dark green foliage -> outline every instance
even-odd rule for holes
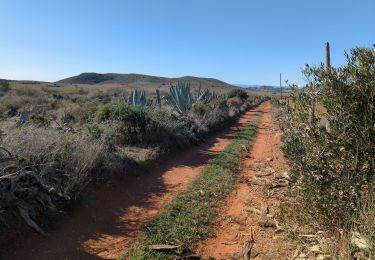
[[[18,114],[18,110],[21,108],[21,105],[17,103],[10,103],[6,105],[7,115],[10,117],[16,116]]]
[[[10,90],[9,81],[5,80],[0,80],[0,92],[6,93],[7,92]]]
[[[113,76],[110,74],[87,73],[86,73],[81,73],[83,74],[69,78],[59,81],[61,83],[80,84],[96,84],[113,79]]]
[[[340,68],[308,67],[303,71],[308,82],[303,92],[294,87],[290,97],[292,106],[288,108],[288,116],[282,127],[284,132],[283,139],[285,145],[284,150],[290,163],[293,188],[303,210],[319,223],[330,227],[345,226],[349,224],[357,217],[360,208],[367,204],[372,196],[374,186],[375,158],[375,49],[355,48],[347,58],[347,64]]]
[[[249,95],[248,94],[245,90],[241,89],[235,89],[231,90],[228,94],[228,98],[238,97],[239,98],[244,101],[244,100],[248,99]]]
[[[59,83],[76,84],[103,84],[107,83],[130,84],[135,84],[140,82],[143,84],[149,84],[155,86],[166,85],[170,84],[174,82],[183,81],[188,81],[194,86],[202,86],[202,88],[206,88],[211,86],[224,87],[232,87],[232,85],[222,81],[216,79],[210,78],[193,77],[189,76],[177,78],[169,78],[138,74],[121,74],[109,73],[105,74],[93,73],[82,73],[82,74],[72,77],[61,80]]]
[[[46,114],[44,113],[33,113],[30,117],[30,122],[35,125],[41,127],[46,127],[50,125],[50,121]]]
[[[157,145],[168,149],[174,146],[179,146],[180,138],[178,133],[179,128],[178,124],[170,122],[171,118],[164,110],[154,110],[151,108],[139,106],[133,106],[123,102],[113,102],[102,107],[96,114],[96,119],[99,124],[98,128],[89,127],[88,129],[103,129],[103,126],[113,129],[113,130],[108,137],[116,144],[121,145],[138,145],[142,146]],[[94,131],[95,135],[105,132],[105,129],[100,131]]]
[[[61,122],[64,124],[68,124],[73,122],[75,121],[75,117],[72,112],[65,110],[61,118]]]

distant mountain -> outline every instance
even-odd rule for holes
[[[256,85],[242,84],[234,84],[232,85],[237,86],[243,88],[256,88],[262,85]]]
[[[212,78],[205,78],[199,77],[187,76],[176,78],[172,78],[153,76],[138,74],[121,74],[109,73],[105,74],[95,73],[82,73],[82,74],[64,79],[62,79],[56,83],[69,84],[107,84],[111,83],[118,84],[155,84],[166,85],[174,82],[181,81],[189,81],[193,85],[200,85],[203,87],[211,86],[226,87],[234,87],[234,86],[225,82]]]

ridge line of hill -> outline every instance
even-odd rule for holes
[[[76,76],[70,77],[58,81],[55,83],[72,84],[96,84],[119,83],[125,84],[138,83],[143,82],[148,83],[169,84],[180,80],[185,81],[199,82],[203,85],[228,86],[234,87],[234,85],[225,82],[217,79],[211,78],[198,77],[190,76],[186,76],[173,78],[154,76],[139,74],[131,73],[127,74],[109,73],[103,73],[105,74],[97,73],[82,73]]]

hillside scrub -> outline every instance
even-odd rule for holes
[[[105,96],[110,99],[90,98],[80,95],[58,96],[54,93],[44,92],[45,96],[17,96],[17,92],[12,88],[6,93],[15,106],[3,109],[4,123],[9,124],[7,119],[25,110],[30,112],[29,118],[21,124],[4,127],[4,133],[0,143],[0,209],[0,228],[2,235],[0,240],[6,240],[6,236],[19,229],[26,223],[39,232],[44,234],[48,228],[46,222],[50,211],[57,212],[76,200],[87,185],[92,181],[107,179],[113,174],[122,174],[127,168],[136,166],[140,161],[137,157],[136,152],[132,152],[132,157],[125,151],[129,148],[145,148],[156,152],[152,158],[157,158],[160,154],[181,148],[190,144],[204,141],[207,134],[230,123],[247,109],[260,103],[263,99],[251,97],[240,102],[235,109],[222,98],[214,99],[209,102],[193,108],[184,115],[178,115],[166,105],[159,109],[152,105],[143,106],[130,104],[121,96]]]
[[[333,234],[340,230],[341,234],[349,233],[353,230],[362,232],[374,246],[374,220],[363,216],[373,216],[374,201],[375,153],[375,48],[355,48],[347,55],[347,64],[339,68],[327,68],[323,66],[311,67],[307,66],[304,71],[308,83],[302,91],[293,85],[290,97],[290,105],[285,105],[285,116],[281,124],[283,132],[284,151],[291,167],[291,190],[296,199],[296,204],[284,207],[285,220],[289,220],[289,225],[294,220],[298,220],[313,231],[324,229]],[[350,251],[347,255],[354,257],[354,251]],[[336,253],[340,251],[336,247]]]

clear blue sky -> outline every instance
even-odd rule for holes
[[[278,85],[279,71],[291,81],[302,82],[300,68],[305,64],[318,64],[324,60],[323,43],[328,40],[331,44],[331,59],[334,66],[344,63],[343,52],[354,46],[372,46],[375,42],[375,0],[316,0],[312,1],[294,0],[146,0],[0,0],[0,78],[42,80],[53,81],[84,72],[96,72],[139,73],[164,76],[176,76],[189,75],[213,77],[232,83],[265,84]]]

